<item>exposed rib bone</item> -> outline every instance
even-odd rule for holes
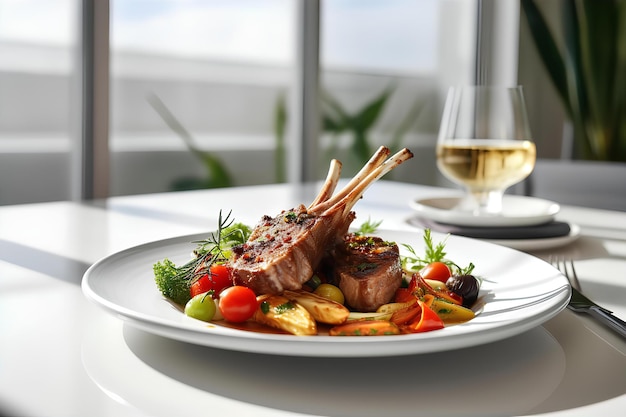
[[[309,207],[309,211],[313,207],[327,200],[331,197],[334,192],[339,180],[341,171],[342,163],[334,158],[331,162],[327,176],[327,177],[320,191],[317,196],[314,200]]]
[[[381,147],[360,172],[337,195],[330,197],[338,182],[340,164],[333,162],[322,190],[316,198],[310,211],[302,204],[289,210],[285,210],[275,217],[263,216],[245,243],[234,247],[231,262],[234,284],[247,286],[258,294],[276,294],[288,289],[300,289],[305,282],[310,279],[326,252],[344,237],[356,215],[351,210],[365,191],[372,183],[414,155],[409,150],[404,149],[385,161],[390,152],[387,148]]]
[[[414,155],[406,148],[400,151],[384,162],[384,160],[390,153],[389,149],[382,146],[357,175],[336,195],[312,208],[311,211],[317,214],[333,210],[333,208],[345,203],[346,209],[348,212],[361,197],[363,193],[371,184],[406,160],[411,158]]]
[[[325,200],[321,201],[317,204],[311,204],[309,207],[309,211],[313,213],[320,213],[324,211],[329,207],[333,205],[344,197],[374,169],[381,164],[390,153],[389,149],[383,146],[381,146],[370,159],[342,190],[341,190],[335,195]]]
[[[342,204],[346,204],[343,210],[344,215],[350,211],[362,196],[366,189],[373,183],[405,161],[413,157],[412,152],[405,148],[394,155],[367,175],[367,177],[362,181],[344,198],[328,209],[329,212]]]

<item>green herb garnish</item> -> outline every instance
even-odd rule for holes
[[[469,265],[464,268],[446,258],[445,245],[449,233],[444,240],[435,244],[432,237],[430,229],[425,229],[423,235],[424,242],[425,246],[424,257],[419,257],[413,247],[407,244],[402,244],[411,254],[413,256],[405,256],[401,257],[402,266],[406,270],[414,270],[416,271],[421,269],[430,263],[435,262],[443,262],[450,268],[453,275],[461,275],[470,274],[474,268],[474,264],[470,262]]]
[[[359,236],[370,235],[375,233],[378,228],[382,223],[382,219],[381,221],[372,222],[368,217],[368,220],[364,222],[354,234]]]
[[[284,303],[275,307],[274,310],[275,314],[282,314],[286,312],[295,308],[295,305],[291,302],[288,302]]]
[[[251,229],[247,226],[240,223],[235,223],[230,218],[231,212],[223,219],[221,210],[218,219],[218,229],[206,239],[194,242],[198,244],[194,251],[195,257],[180,267],[167,258],[152,265],[156,284],[163,295],[178,304],[183,305],[190,299],[190,288],[195,279],[207,273],[212,264],[226,261],[230,256],[230,251],[234,246],[245,242],[251,233]]]
[[[376,267],[379,265],[375,263],[369,263],[365,262],[357,265],[356,266],[357,271],[359,271],[361,272],[376,269]]]
[[[261,312],[265,315],[269,314],[270,306],[269,302],[265,301],[263,301],[260,305]]]

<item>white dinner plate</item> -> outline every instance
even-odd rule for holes
[[[295,336],[291,335],[254,332],[225,327],[215,323],[206,323],[186,316],[162,297],[154,281],[152,267],[155,262],[168,258],[179,265],[188,261],[195,244],[191,242],[206,238],[207,234],[178,237],[140,245],[109,256],[97,262],[88,269],[83,277],[82,288],[87,298],[133,326],[161,336],[191,343],[239,351],[297,356],[338,357],[367,357],[425,353],[449,350],[483,344],[517,335],[550,319],[565,307],[570,297],[570,288],[566,279],[558,270],[542,260],[509,248],[462,237],[448,236],[446,242],[447,257],[460,265],[476,264],[475,274],[483,278],[479,300],[480,307],[474,320],[431,332],[405,335],[370,337]],[[376,234],[385,239],[412,246],[418,254],[424,251],[422,231],[380,231]],[[435,243],[445,239],[446,235],[432,233]]]
[[[550,222],[560,210],[559,204],[548,200],[532,197],[509,195],[504,195],[502,213],[497,215],[484,215],[478,216],[468,211],[464,211],[457,208],[458,204],[462,201],[462,196],[423,198],[410,201],[410,205],[421,217],[443,223],[464,226],[527,226]]]

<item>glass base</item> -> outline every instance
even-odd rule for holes
[[[496,216],[502,213],[503,191],[469,191],[463,199],[458,204],[457,208],[465,212],[470,212],[477,216]]]

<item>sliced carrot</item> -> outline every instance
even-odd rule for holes
[[[369,321],[356,321],[334,327],[329,330],[329,335],[334,336],[374,336],[393,335],[400,334],[400,329],[393,323],[383,320],[373,320]]]

